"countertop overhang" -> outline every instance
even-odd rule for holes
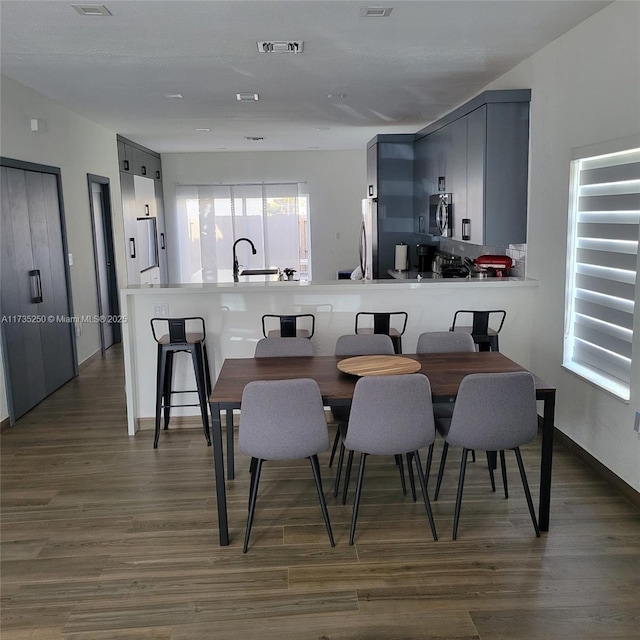
[[[244,292],[248,290],[283,289],[292,290],[332,290],[336,291],[384,289],[388,288],[410,290],[414,289],[423,291],[432,288],[450,287],[457,289],[537,287],[539,283],[537,279],[513,277],[496,278],[438,278],[424,279],[410,278],[403,280],[393,279],[371,280],[301,281],[269,281],[202,283],[174,283],[164,284],[130,285],[121,291],[126,294],[155,294],[159,292],[186,293],[194,293],[198,292],[209,293],[238,290]]]

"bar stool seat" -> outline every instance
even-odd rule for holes
[[[287,315],[271,314],[266,314],[262,316],[262,330],[265,338],[282,337],[294,337],[309,338],[313,337],[315,329],[315,316],[312,314],[291,314]],[[277,328],[267,328],[269,324],[273,325],[277,323]]]
[[[402,353],[402,346],[401,337],[405,332],[408,316],[407,312],[358,312],[355,317],[355,334],[385,334],[389,336],[393,342],[395,353]],[[363,322],[368,315],[371,319],[374,326],[363,326]],[[394,320],[399,321],[400,328],[391,326]]]
[[[464,331],[471,334],[475,343],[478,347],[478,351],[499,351],[499,346],[498,335],[502,328],[506,317],[506,311],[502,310],[459,310],[455,312],[452,325],[449,331]],[[465,314],[471,317],[471,325],[462,326],[458,324],[458,316],[462,314],[463,319]],[[497,329],[492,328],[488,325],[492,320],[499,325]]]
[[[211,443],[208,415],[208,397],[211,392],[211,381],[206,342],[206,331],[203,317],[187,317],[185,318],[151,318],[151,325],[153,337],[157,344],[157,379],[154,448],[158,447],[161,420],[164,416],[164,430],[169,428],[171,407],[200,406],[204,434],[209,447]],[[191,356],[196,384],[196,390],[172,390],[174,353],[187,353]],[[176,404],[172,402],[172,394],[198,393],[198,404]]]

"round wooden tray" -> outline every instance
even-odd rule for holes
[[[414,373],[420,370],[421,366],[419,362],[409,358],[400,356],[380,355],[367,355],[347,358],[338,362],[337,366],[339,370],[352,375],[361,376],[369,376],[403,374]]]

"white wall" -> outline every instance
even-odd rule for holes
[[[93,315],[97,313],[97,301],[87,174],[96,174],[110,179],[112,207],[115,228],[116,260],[119,282],[126,284],[121,202],[116,137],[114,133],[76,114],[22,85],[3,76],[1,82],[0,124],[1,128],[0,153],[3,157],[58,167],[61,173],[68,245],[74,261],[71,272],[73,306],[75,315]],[[81,362],[100,349],[98,324],[82,324],[83,334],[77,339],[78,359]],[[44,132],[31,132],[30,118],[39,118],[44,124]],[[0,420],[7,417],[4,388],[4,377],[0,374],[2,401]]]
[[[640,2],[615,2],[546,47],[492,84],[487,89],[532,88],[527,275],[540,280],[540,304],[534,309],[532,369],[558,388],[556,419],[557,427],[634,488],[640,491],[640,441],[633,429],[635,411],[640,410],[640,282],[636,289],[636,315],[633,350],[634,364],[630,405],[626,404],[561,368],[562,362],[569,169],[572,148],[640,134]]]
[[[361,199],[366,196],[366,149],[359,151],[313,152],[286,152],[162,154],[163,178],[170,278],[171,283],[180,281],[174,275],[179,273],[175,255],[171,251],[171,237],[177,237],[175,194],[176,184],[192,185],[276,182],[291,182],[306,183],[309,192],[312,272],[313,280],[334,280],[338,269],[354,268],[359,264],[358,243],[361,220]]]

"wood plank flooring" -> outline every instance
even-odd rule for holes
[[[198,428],[163,431],[158,449],[154,451],[152,430],[127,437],[121,350],[115,347],[83,368],[80,376],[49,397],[2,436],[2,492],[1,640],[402,640],[442,638],[500,640],[637,639],[640,627],[640,512],[560,445],[555,450],[550,532],[536,540],[529,518],[515,462],[508,453],[510,498],[491,492],[483,457],[468,467],[458,541],[450,540],[460,452],[452,448],[440,499],[433,505],[440,541],[432,542],[423,506],[402,495],[394,461],[369,458],[355,545],[347,546],[351,509],[332,497],[333,471],[327,468],[328,452],[320,458],[337,547],[329,547],[307,461],[265,464],[249,553],[241,554],[248,497],[248,460],[238,453],[236,479],[228,484],[231,546],[218,547],[211,451]],[[522,450],[535,503],[538,497],[539,441]]]

